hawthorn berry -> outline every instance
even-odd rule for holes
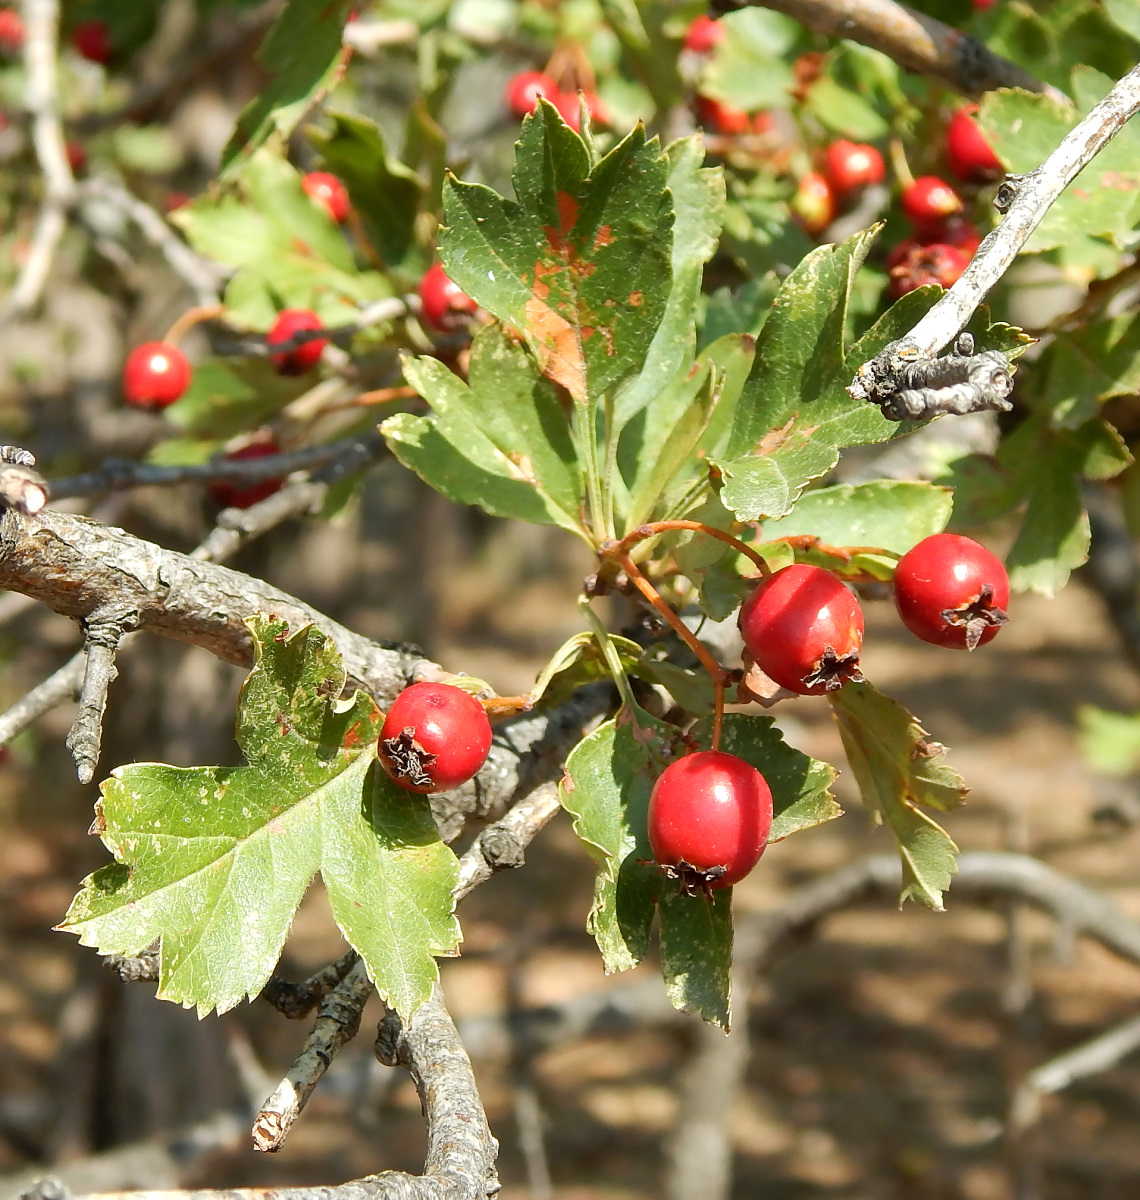
[[[805,174],[800,180],[798,188],[789,203],[789,208],[804,230],[813,236],[819,234],[834,220],[836,213],[835,195],[829,182],[822,174],[813,171]]]
[[[568,126],[576,132],[580,131],[581,124],[580,115],[580,109],[578,93],[566,93],[560,92],[550,99]]]
[[[79,141],[69,140],[65,144],[65,153],[70,169],[74,175],[79,175],[84,172],[87,162],[87,156],[85,148]]]
[[[192,377],[192,368],[183,353],[174,345],[162,342],[148,342],[135,347],[128,356],[124,366],[122,381],[123,396],[127,403],[137,407],[157,410],[169,406],[185,393]]]
[[[721,22],[704,13],[692,19],[687,29],[684,42],[684,49],[699,54],[706,54],[712,51],[717,44],[724,40],[726,32]]]
[[[834,191],[843,197],[872,184],[881,183],[885,177],[885,164],[879,151],[872,145],[852,142],[848,140],[838,140],[827,147],[824,157],[824,173]]]
[[[269,478],[245,485],[234,482],[219,482],[209,486],[209,495],[220,508],[248,508],[278,491],[284,482],[279,478]],[[271,456],[280,453],[280,447],[272,438],[251,443],[224,456],[229,461],[245,461]]]
[[[751,118],[745,111],[729,106],[714,98],[703,95],[696,95],[695,106],[697,121],[704,128],[725,136],[737,136],[751,132]]]
[[[957,192],[946,181],[934,176],[920,176],[902,191],[901,202],[903,211],[915,226],[921,229],[935,225],[962,211],[963,203]]]
[[[970,260],[969,255],[955,246],[937,243],[925,244],[909,239],[895,247],[888,259],[888,295],[896,299],[920,287],[934,284],[947,289],[960,277]]]
[[[514,115],[521,118],[534,111],[538,104],[540,98],[546,98],[554,103],[559,93],[557,83],[543,72],[530,70],[516,74],[508,82],[505,94],[506,105]]]
[[[648,809],[648,836],[655,860],[690,895],[697,891],[729,887],[744,878],[755,866],[766,847],[773,817],[773,799],[768,785],[761,772],[735,755],[720,751],[703,751],[684,756],[667,766],[653,786]]]
[[[336,223],[341,224],[347,219],[350,211],[350,204],[346,188],[340,179],[331,173],[318,171],[305,174],[301,181],[303,190],[326,210],[328,214]]]
[[[979,105],[971,104],[955,112],[948,123],[946,131],[946,158],[952,172],[962,180],[988,180],[1004,174],[1004,167],[974,117]]]
[[[490,749],[492,733],[484,708],[473,695],[450,684],[425,682],[411,685],[399,694],[386,714],[379,740],[378,757],[383,769],[401,788],[420,793],[432,793],[452,789],[472,778],[482,766]]]
[[[105,65],[111,61],[113,50],[109,26],[103,21],[95,18],[78,23],[74,28],[71,35],[72,44],[81,55],[90,61]]]
[[[0,8],[0,53],[13,57],[19,54],[22,50],[24,38],[24,27],[20,13],[14,8]]]
[[[455,330],[462,324],[462,314],[473,314],[477,308],[477,303],[447,276],[441,263],[436,261],[428,269],[421,278],[418,290],[421,306],[421,317],[431,327],[444,332]]]
[[[313,368],[319,360],[324,349],[328,342],[328,338],[318,338],[304,342],[292,349],[271,354],[270,357],[280,375],[300,375]],[[285,309],[278,313],[276,320],[266,336],[266,342],[269,347],[290,341],[297,333],[324,328],[316,313],[306,309]]]
[[[821,567],[793,563],[761,581],[742,606],[739,621],[744,644],[760,669],[780,686],[802,695],[818,695],[837,689],[849,680],[860,682],[859,657],[864,631],[863,615],[857,598],[839,579]]]
[[[1010,591],[1007,573],[999,558],[969,537],[942,532],[922,540],[899,560],[894,575],[895,604],[906,627],[921,640],[945,647],[972,650],[992,639],[1006,622]]]

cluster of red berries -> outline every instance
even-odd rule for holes
[[[426,794],[450,790],[473,778],[485,761],[490,750],[492,734],[486,711],[480,702],[468,692],[451,684],[424,682],[411,685],[399,694],[387,712],[381,730],[377,753],[381,766],[397,785],[406,790]]]
[[[718,750],[688,754],[666,767],[652,790],[648,813],[648,834],[655,861],[688,894],[731,886],[752,871],[767,845],[773,814],[772,794],[761,772],[738,757]],[[800,694],[821,694],[858,678],[864,623],[858,600],[842,582],[821,567],[797,563],[776,572],[758,585],[741,609],[740,624],[745,646],[762,671],[781,686]],[[923,641],[950,648],[971,649],[992,639],[1006,619],[1010,583],[1002,563],[984,547],[964,536],[945,533],[925,538],[900,559],[894,577],[895,604],[906,627]]]
[[[775,572],[759,584],[742,606],[739,621],[744,644],[760,670],[781,687],[804,696],[831,692],[850,680],[860,681],[859,659],[864,633],[863,615],[856,595],[828,570],[807,564],[794,564]],[[962,535],[943,533],[926,538],[901,557],[894,574],[894,598],[906,628],[922,640],[944,647],[971,650],[993,638],[1006,619],[1010,583],[1002,562],[980,544]]]
[[[580,108],[579,95],[584,100],[587,111],[592,121],[605,124],[609,119],[608,113],[599,96],[594,91],[563,91],[555,80],[543,72],[529,70],[515,74],[508,82],[505,92],[505,101],[511,113],[520,119],[533,112],[537,107],[540,99],[546,99],[556,108],[566,123],[576,131],[580,131]]]

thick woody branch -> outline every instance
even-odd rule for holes
[[[980,40],[891,0],[711,0],[710,10],[718,14],[750,6],[764,7],[785,13],[818,32],[859,42],[885,53],[904,68],[939,81],[964,95],[978,98],[987,91],[1001,87],[1016,87],[1061,97],[1059,93],[1013,63],[990,51]]]
[[[894,410],[899,394],[915,391],[914,372],[945,370],[934,357],[960,334],[988,293],[1004,275],[1038,224],[1067,186],[1140,108],[1140,66],[1115,84],[1108,94],[1068,135],[1040,167],[1026,175],[1008,178],[1001,186],[995,203],[1004,214],[1000,224],[984,239],[964,273],[905,337],[889,345],[880,355],[861,366],[849,390],[851,396],[881,405],[886,416],[901,419]],[[962,412],[1004,407],[1007,388],[998,388],[993,397],[984,396],[985,388],[978,389],[978,404],[962,407],[960,385],[968,384],[974,364],[985,368],[987,355],[968,356],[951,378],[939,379],[938,384],[954,402],[952,407],[928,407],[920,416],[934,415],[936,411]],[[912,415],[908,404],[902,416]]]
[[[13,290],[0,310],[0,328],[34,308],[42,295],[58,245],[66,228],[67,214],[75,195],[75,184],[67,157],[63,131],[60,119],[56,55],[59,17],[58,0],[24,0],[22,8],[25,31],[24,61],[27,73],[25,106],[32,118],[33,144],[44,182],[45,194],[25,261]]]

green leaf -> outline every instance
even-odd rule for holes
[[[1104,11],[1111,21],[1134,38],[1140,40],[1140,7],[1135,0],[1103,0]]]
[[[716,48],[701,81],[701,92],[747,112],[773,107],[788,107],[789,91],[795,84],[794,74],[784,55],[796,42],[797,28],[787,17],[755,8],[749,8],[722,18],[726,37]]]
[[[858,93],[841,86],[829,75],[824,74],[807,91],[807,108],[827,129],[844,137],[862,141],[871,141],[885,137],[891,131],[888,122]]]
[[[1045,355],[1038,376],[1042,383],[1042,401],[1049,408],[1053,425],[1073,430],[1099,414],[1100,404],[1111,397],[1135,394],[1140,388],[1140,321],[1131,313],[1097,322],[1077,330],[1057,332]]]
[[[598,866],[594,898],[587,925],[601,952],[607,973],[631,969],[643,959],[648,950],[654,907],[663,876],[654,863],[647,833],[647,808],[653,781],[664,766],[667,741],[673,731],[639,710],[632,719],[610,720],[582,740],[568,757],[560,791],[561,804],[574,817],[574,830]]]
[[[544,668],[530,692],[536,704],[540,701],[547,706],[553,706],[567,699],[583,685],[611,677],[605,657],[592,632],[581,632],[568,639],[555,653]],[[631,640],[611,634],[609,639],[624,667],[629,670],[637,663],[642,653],[642,647]]]
[[[439,838],[426,799],[395,787],[374,761],[381,716],[370,698],[359,692],[341,701],[346,671],[332,642],[310,626],[292,633],[281,620],[260,615],[250,620],[256,664],[244,684],[238,712],[237,739],[249,766],[180,768],[146,762],[118,768],[104,784],[95,819],[101,838],[117,860],[88,877],[61,926],[104,954],[136,954],[160,940],[159,996],[205,1012],[226,1010],[261,991],[279,956],[294,913],[314,874],[320,870],[336,922],[363,959],[381,995],[406,1018],[426,999],[439,974],[433,956],[454,953],[459,939],[452,892],[457,878],[457,860]]]
[[[672,281],[665,310],[640,372],[618,391],[614,404],[614,423],[619,429],[689,368],[695,349],[695,320],[704,266],[716,251],[725,207],[725,188],[722,168],[704,168],[704,147],[698,136],[676,141],[667,148],[669,167],[667,182],[675,213],[671,257]]]
[[[530,354],[497,325],[480,330],[473,343],[467,384],[435,358],[404,358],[404,376],[431,405],[434,413],[426,418],[403,412],[382,423],[381,430],[396,457],[442,494],[458,502],[477,505],[493,515],[557,525],[578,533],[582,486],[566,415],[553,386],[543,378]]]
[[[343,44],[343,30],[356,0],[290,0],[270,30],[258,54],[259,61],[272,73],[269,81],[242,113],[222,158],[223,175],[232,173],[248,155],[265,143],[274,132],[286,139],[318,100],[337,82],[347,63],[348,53]]]
[[[1077,710],[1082,755],[1093,770],[1107,775],[1130,775],[1140,767],[1140,714],[1126,714],[1111,712],[1086,703]]]
[[[789,513],[809,482],[827,473],[838,462],[838,449],[808,432],[798,432],[779,439],[773,448],[756,455],[717,464],[724,479],[720,500],[741,520],[746,521],[768,517],[777,518]]]
[[[1108,235],[1121,247],[1136,221],[1140,196],[1140,129],[1129,122],[1083,170],[1052,205],[1026,244],[1027,253],[1064,246],[1076,236]],[[1066,134],[1110,87],[1112,81],[1087,67],[1074,72],[1074,83],[1081,93],[1078,108],[1068,107],[1047,96],[1010,89],[987,93],[977,117],[1000,159],[1010,172],[1019,173],[1035,170],[1061,142]]]
[[[364,117],[338,112],[326,113],[332,124],[332,130],[315,135],[325,164],[344,183],[370,242],[387,265],[398,268],[410,266],[417,249],[416,221],[425,187],[417,174],[388,156],[384,135],[378,125]]]
[[[545,100],[524,122],[517,150],[513,179],[516,201],[507,200],[484,185],[448,180],[444,200],[446,226],[440,233],[440,255],[449,276],[489,312],[522,333],[545,374],[563,386],[580,403],[594,400],[643,362],[664,312],[672,280],[673,202],[667,187],[670,162],[640,125],[591,169],[586,147]]]
[[[325,210],[303,191],[300,174],[275,152],[265,148],[253,154],[234,181],[235,186],[222,194],[208,193],[172,216],[197,251],[237,269],[226,290],[226,318],[229,323],[264,330],[270,326],[281,307],[312,308],[328,326],[355,321],[360,306],[392,295],[391,284],[377,271],[358,271],[342,232]]]
[[[686,896],[666,887],[659,898],[662,974],[670,1001],[678,1011],[696,1014],[728,1031],[731,1019],[730,1000],[731,957],[733,932],[731,901],[731,889],[719,889],[707,897],[702,893]]]
[[[830,545],[839,547],[872,546],[903,554],[924,538],[943,530],[949,519],[954,499],[949,489],[922,482],[883,480],[856,485],[843,485],[810,492],[801,497],[788,516],[765,524],[763,536],[767,540],[790,536],[811,535]]]
[[[190,386],[181,398],[164,410],[165,420],[188,436],[200,439],[224,440],[255,427],[277,413],[311,386],[311,381],[279,374],[268,358],[205,359],[195,364]]]
[[[961,802],[967,790],[960,776],[945,763],[945,748],[926,740],[925,731],[905,708],[867,683],[849,683],[828,697],[836,714],[845,751],[866,806],[875,819],[885,822],[897,841],[904,876],[900,902],[910,898],[938,911],[943,911],[943,892],[949,887],[956,865],[957,846],[943,828],[920,806],[949,812]]]

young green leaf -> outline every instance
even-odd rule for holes
[[[343,31],[356,0],[290,0],[266,36],[257,57],[272,74],[269,81],[243,111],[222,156],[223,174],[231,173],[274,133],[287,138],[314,104],[341,78],[350,53],[343,43]]]
[[[905,708],[867,683],[849,683],[828,696],[836,714],[845,751],[866,807],[876,821],[885,821],[896,840],[902,865],[903,883],[900,902],[910,898],[940,912],[943,908],[943,892],[949,887],[955,869],[957,847],[945,830],[923,809],[931,807],[947,813],[960,804],[967,790],[961,777],[945,763],[945,747],[927,741],[925,731]]]
[[[429,417],[401,412],[380,427],[396,457],[442,494],[458,502],[477,505],[493,515],[517,518],[540,524],[553,524],[581,534],[582,483],[566,414],[554,387],[542,376],[532,356],[499,325],[483,328],[473,342],[467,384],[435,358],[404,359],[404,375],[434,409]]]
[[[146,763],[119,767],[103,785],[95,825],[117,861],[88,876],[61,926],[103,953],[134,954],[160,941],[160,996],[206,1012],[226,1010],[260,991],[277,961],[294,913],[314,874],[320,870],[337,924],[363,959],[382,996],[406,1018],[426,999],[438,975],[434,956],[454,953],[460,937],[452,897],[458,862],[439,838],[425,798],[397,788],[377,766],[373,752],[381,717],[370,698],[358,692],[342,701],[345,671],[333,643],[310,626],[292,633],[278,618],[261,616],[251,620],[256,662],[242,689],[236,734],[248,766],[180,768]]]

